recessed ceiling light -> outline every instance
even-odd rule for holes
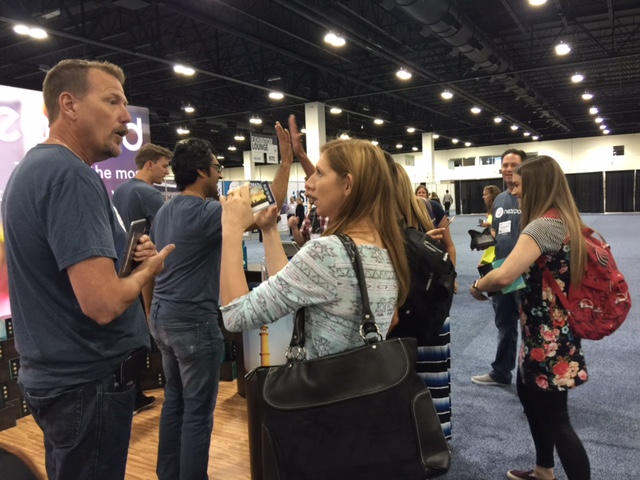
[[[598,114],[599,111],[597,107],[592,107],[589,109],[589,113],[592,114]]]
[[[531,133],[526,131],[522,134],[525,136],[530,136],[531,134]]]
[[[273,91],[269,93],[269,98],[276,100],[280,100],[284,98],[284,94],[281,92],[275,91]]]
[[[561,56],[566,55],[571,52],[571,47],[567,44],[566,44],[561,41],[560,43],[555,46],[555,48],[556,54]]]
[[[482,109],[477,106],[473,106],[470,110],[473,114],[477,114],[481,113]]]
[[[603,118],[601,117],[597,117],[595,120],[596,123],[601,123],[603,122]]]
[[[594,95],[588,92],[584,92],[582,95],[582,99],[587,100],[591,100],[594,96]]]
[[[411,78],[412,76],[412,74],[403,68],[401,68],[396,72],[396,76],[400,79],[403,80],[407,80]]]
[[[407,130],[406,128],[407,133],[414,133],[416,129],[413,127],[407,127]]]
[[[437,139],[441,136],[438,134],[434,133],[432,136],[433,139]]]
[[[373,120],[376,125],[381,125],[385,122],[381,119],[377,118]]]
[[[454,138],[453,137],[452,142],[453,144],[457,144],[459,141],[458,139]]]
[[[453,92],[452,94],[449,90],[445,90],[441,93],[441,97],[446,100],[451,100],[449,99],[453,98]]]
[[[497,116],[495,117],[494,118],[494,122],[497,123],[501,123],[503,119],[501,118],[503,117]]]
[[[578,83],[583,81],[584,80],[584,76],[582,74],[576,73],[571,77],[571,81],[574,83]]]
[[[330,110],[330,113],[333,114],[338,114],[342,113],[342,109],[336,107],[332,107]]]
[[[194,75],[195,71],[193,68],[189,67],[179,64],[178,64],[173,67],[175,72],[186,76],[190,76]]]
[[[512,131],[514,131],[518,130],[519,126],[518,128],[518,125],[514,124],[512,124],[510,128],[511,128]]]

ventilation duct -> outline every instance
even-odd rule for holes
[[[474,70],[481,70],[493,75],[493,79],[504,83],[506,91],[511,91],[514,95],[536,110],[542,109],[552,112],[560,127],[566,131],[570,130],[569,124],[547,105],[535,89],[523,76],[518,74],[505,73],[514,70],[510,61],[479,28],[473,21],[465,16],[454,0],[395,0],[396,5],[426,27],[426,34],[432,33],[451,46],[455,52],[461,53],[474,63]]]

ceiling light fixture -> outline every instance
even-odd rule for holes
[[[527,137],[531,135],[531,133],[526,131],[522,134]]]
[[[446,100],[451,100],[449,99],[453,98],[453,93],[448,90],[444,90],[441,94],[441,97]]]
[[[536,141],[540,138],[539,137],[538,135],[534,135],[533,137],[532,135],[532,140]]]
[[[414,146],[412,147],[412,151],[414,151],[414,152],[419,150],[418,147]]]
[[[453,144],[456,144],[460,141],[456,138],[453,138],[452,141]]]
[[[603,130],[607,129],[606,125],[603,124],[598,127],[602,130]]]
[[[173,67],[173,68],[175,72],[186,76],[190,76],[194,75],[195,71],[193,68],[185,66],[185,65],[178,64]]]
[[[304,127],[300,129],[300,133],[306,134],[306,127],[305,129]]]
[[[589,109],[589,113],[593,115],[596,114],[598,114],[599,111],[597,107],[592,107]]]
[[[234,136],[234,140],[239,141],[244,141],[245,139],[244,135],[242,133],[238,133]]]
[[[481,113],[482,109],[477,106],[473,106],[470,110],[473,114],[477,114]]]
[[[350,136],[346,133],[342,133],[339,138],[343,140],[349,140],[350,138]]]
[[[346,44],[346,40],[338,35],[330,31],[330,32],[325,35],[324,40],[327,43],[335,47],[341,47],[345,45]]]
[[[406,128],[407,133],[413,133],[417,130],[413,127],[407,127],[407,130]]]
[[[371,143],[375,146],[376,146],[380,143],[376,140],[371,140]]]
[[[273,91],[269,93],[269,98],[276,100],[281,100],[284,98],[284,94],[281,92],[275,91]]]
[[[342,109],[341,109],[337,107],[333,107],[330,109],[330,113],[333,114],[338,114],[342,113]]]
[[[375,118],[377,119],[374,119],[374,123],[377,125],[381,125],[385,122],[381,119],[379,118]]]
[[[465,146],[468,147],[472,146],[471,145],[471,142],[465,142]]]
[[[604,129],[602,133],[604,134],[608,134],[611,132],[607,129]]]
[[[404,146],[400,143],[399,143],[397,144],[396,145],[396,149],[402,149],[403,147]]]
[[[497,116],[495,117],[494,118],[494,122],[497,123],[501,123],[503,119],[501,118],[503,117]]]
[[[511,128],[512,131],[517,131],[519,129],[518,125],[514,124],[512,124],[510,128]]]
[[[183,105],[182,109],[187,113],[193,113],[195,110],[191,103],[187,103]]]
[[[39,28],[33,28],[25,25],[19,24],[14,26],[14,31],[19,34],[24,35],[28,35],[36,39],[43,39],[48,37],[48,34],[43,29]]]
[[[594,96],[594,95],[588,92],[584,92],[582,95],[582,99],[585,100],[591,100]]]
[[[219,160],[223,160],[225,157],[222,155],[218,155],[215,157]]]
[[[543,5],[548,1],[546,0],[529,0],[529,4],[532,6],[539,6]]]
[[[574,83],[578,83],[583,81],[584,80],[584,76],[583,75],[579,73],[575,73],[571,78],[571,81]]]
[[[176,132],[180,135],[186,135],[190,133],[190,129],[189,131],[186,127],[177,127]]]
[[[409,80],[412,76],[412,74],[408,71],[403,68],[400,68],[396,73],[396,75],[399,79],[404,80]]]
[[[596,123],[602,123],[604,119],[601,117],[597,117],[595,120]]]
[[[438,134],[434,133],[432,136],[433,139],[437,139],[441,136]]]
[[[566,55],[571,52],[571,47],[567,44],[561,41],[560,43],[555,46],[555,50],[556,54],[562,56]]]
[[[262,119],[256,116],[252,116],[250,120],[249,120],[251,124],[258,125],[262,124]]]
[[[229,151],[236,151],[237,149],[234,145],[230,145],[228,148]]]

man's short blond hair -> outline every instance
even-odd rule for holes
[[[155,163],[163,157],[165,157],[170,161],[173,155],[171,151],[163,147],[153,144],[149,143],[141,147],[136,155],[135,160],[136,166],[140,171],[148,161],[152,161]]]
[[[78,59],[67,59],[61,61],[50,70],[45,77],[43,85],[43,94],[46,111],[50,126],[56,121],[59,115],[59,108],[58,99],[63,92],[68,92],[78,96],[85,94],[89,88],[89,84],[87,79],[89,70],[94,69],[102,71],[114,77],[123,85],[125,81],[125,75],[122,69],[118,66],[109,62],[103,61],[93,61]]]

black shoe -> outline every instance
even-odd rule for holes
[[[140,398],[136,399],[134,408],[133,415],[136,415],[141,412],[152,407],[156,402],[156,398],[153,396],[143,396]]]

